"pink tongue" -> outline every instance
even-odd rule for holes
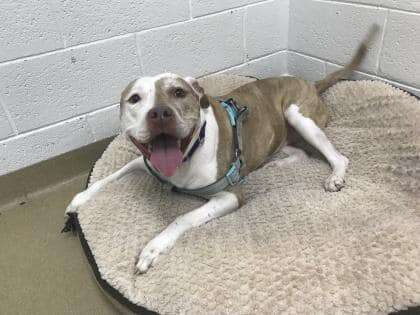
[[[151,153],[150,160],[151,164],[161,172],[164,176],[168,177],[172,176],[175,172],[178,166],[182,164],[183,157],[182,153],[175,138],[165,135],[159,135],[152,143]]]

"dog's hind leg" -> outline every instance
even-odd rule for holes
[[[289,124],[310,144],[322,153],[328,161],[332,168],[332,173],[325,182],[324,186],[327,191],[339,191],[344,185],[344,178],[349,161],[346,157],[338,152],[328,139],[325,134],[316,124],[313,120],[302,115],[299,111],[299,107],[293,103],[285,110],[285,116]]]

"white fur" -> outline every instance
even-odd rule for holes
[[[140,254],[138,262],[136,266],[139,273],[143,273],[147,271],[149,267],[153,265],[161,254],[166,253],[173,247],[178,238],[191,228],[199,226],[213,219],[224,215],[238,208],[239,204],[238,200],[235,194],[228,192],[220,192],[210,199],[205,205],[179,217],[157,236],[147,244]],[[199,147],[188,161],[184,163],[176,170],[175,174],[166,180],[179,187],[191,189],[202,187],[213,183],[217,178],[217,158],[218,136],[218,126],[212,108],[210,108],[200,110],[201,126],[206,120],[206,135],[204,143]]]
[[[349,161],[348,159],[337,151],[320,128],[311,119],[304,116],[300,113],[298,105],[292,103],[285,112],[285,116],[290,125],[309,143],[319,150],[325,157],[331,165],[333,172],[326,180],[324,186],[327,191],[339,191],[344,185],[344,178]]]
[[[168,252],[174,245],[177,239],[190,229],[201,225],[213,219],[224,215],[238,208],[239,202],[235,194],[228,192],[220,192],[212,197],[206,204],[194,210],[179,217],[162,232],[145,246],[140,255],[137,266],[137,271],[143,273],[155,262],[160,254]],[[192,189],[202,187],[212,183],[217,179],[217,153],[219,129],[212,108],[208,108],[200,110],[200,127],[206,121],[206,134],[204,142],[196,151],[191,158],[180,166],[176,171],[174,175],[166,179],[178,187]],[[149,77],[137,80],[128,95],[127,100],[133,93],[138,93],[142,99],[138,104],[130,104],[126,103],[125,110],[122,114],[123,131],[142,141],[148,136],[145,127],[146,114],[154,104],[155,90],[155,81],[164,76],[171,76],[171,74],[165,74],[151,78]],[[76,212],[78,208],[92,198],[109,183],[119,179],[136,169],[145,169],[143,158],[140,157],[130,162],[118,171],[93,184],[86,190],[76,195],[66,210],[66,214]],[[190,78],[188,82],[193,82]]]
[[[214,182],[217,178],[217,152],[219,131],[215,116],[211,107],[206,108],[208,109],[200,109],[200,126],[206,121],[206,131],[204,143],[197,149],[190,159],[182,164],[170,178],[164,178],[176,186],[189,189],[193,189],[206,186]]]
[[[181,78],[177,74],[165,73],[152,77],[143,77],[137,80],[136,81],[127,95],[124,110],[121,116],[121,126],[123,131],[126,136],[132,136],[142,143],[146,143],[150,141],[150,133],[147,127],[146,118],[148,113],[152,108],[155,102],[156,92],[155,87],[155,83],[162,78],[166,78],[169,86],[171,86],[171,79]],[[179,137],[182,138],[187,137],[190,131],[190,127],[179,114],[176,110],[175,115],[179,132]],[[137,94],[142,98],[137,104],[131,104],[127,101],[133,94]]]
[[[91,199],[95,195],[100,191],[109,183],[120,179],[126,175],[137,169],[145,169],[144,161],[141,156],[125,165],[124,167],[103,179],[96,182],[89,186],[89,188],[84,191],[77,194],[73,199],[67,208],[65,213],[68,214],[77,212],[77,209]]]
[[[132,136],[141,142],[145,143],[149,141],[150,133],[147,127],[146,118],[147,114],[153,106],[155,101],[155,85],[156,77],[144,77],[137,80],[131,89],[127,96],[127,101],[133,94],[137,94],[142,98],[137,104],[130,104],[129,102],[125,102],[125,109],[122,113],[121,118],[121,127],[126,136]]]
[[[178,238],[191,228],[199,226],[206,223],[211,220],[227,214],[237,209],[239,205],[238,199],[235,194],[228,192],[219,192],[204,205],[194,210],[179,217],[157,236],[148,243],[142,251],[136,264],[137,272],[142,273],[146,272],[157,260],[160,255],[169,251],[174,245]]]
[[[224,215],[238,208],[239,202],[235,194],[228,192],[221,192],[216,194],[204,205],[179,217],[157,236],[147,244],[140,254],[136,267],[138,272],[142,273],[147,271],[157,260],[162,253],[167,253],[174,245],[178,238],[191,228],[199,226],[213,219]],[[191,189],[202,187],[214,182],[217,178],[217,168],[218,126],[213,110],[211,107],[200,110],[200,127],[206,121],[206,135],[204,143],[199,147],[190,159],[182,164],[171,177],[166,179],[173,184],[179,187]],[[330,191],[338,191],[344,184],[344,177],[348,162],[347,158],[337,152],[320,128],[310,119],[300,114],[298,105],[292,104],[285,112],[286,119],[303,138],[318,149],[327,159],[334,170],[325,183],[325,188]],[[133,105],[127,104],[122,115],[123,124],[128,133],[140,140],[148,132],[144,130],[146,114],[154,104],[155,90],[155,81],[164,76],[171,77],[171,73],[149,78],[142,78],[136,82],[128,96],[137,93],[142,97],[141,104]],[[140,157],[113,174],[93,184],[85,191],[77,195],[68,207],[66,213],[75,212],[77,208],[88,201],[108,183],[118,179],[136,169],[145,169],[143,159]],[[279,164],[283,165],[306,156],[301,150],[287,146],[282,149],[290,156]],[[194,84],[194,80],[188,77],[188,84]]]

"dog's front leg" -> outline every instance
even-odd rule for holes
[[[207,203],[200,207],[179,217],[164,230],[147,244],[140,254],[136,267],[136,273],[143,273],[147,271],[149,267],[153,265],[157,260],[158,256],[163,253],[167,253],[174,245],[178,238],[191,228],[199,226],[213,219],[227,214],[235,210],[239,207],[239,201],[237,196],[235,193],[223,191],[213,196]]]
[[[109,183],[119,179],[137,169],[145,169],[143,157],[139,157],[132,161],[127,164],[117,171],[101,180],[98,181],[89,186],[85,191],[79,193],[73,198],[71,202],[68,206],[65,212],[66,215],[77,212],[78,207],[84,204],[89,200],[101,190]]]

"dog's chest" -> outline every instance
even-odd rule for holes
[[[216,181],[217,167],[217,163],[208,163],[204,160],[199,163],[195,164],[195,162],[193,167],[189,167],[185,170],[180,169],[175,175],[171,177],[170,182],[177,187],[189,189],[194,189],[206,186],[211,184]]]
[[[218,140],[218,134],[219,132],[217,123],[211,108],[208,108],[204,114],[206,122],[206,133],[204,143],[197,149],[189,160],[183,163],[176,172],[169,180],[174,185],[181,188],[194,189],[206,186],[212,184],[217,180],[218,166],[217,160]]]

